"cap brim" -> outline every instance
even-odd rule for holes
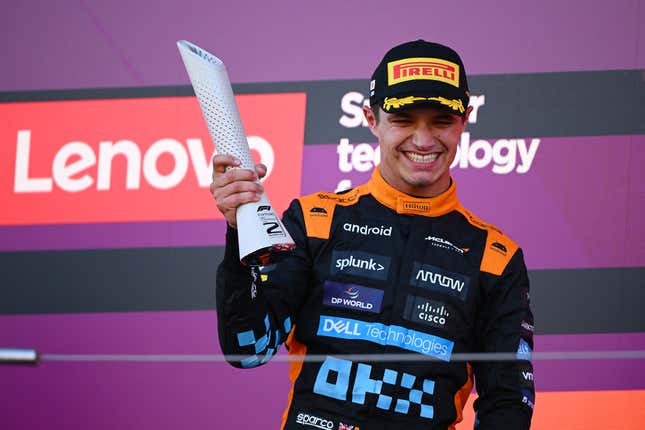
[[[429,97],[419,96],[408,96],[404,97],[386,97],[380,104],[381,107],[385,112],[390,113],[398,112],[415,106],[424,105],[432,105],[459,116],[464,116],[466,112],[467,108],[461,99],[451,99],[441,96],[433,96]]]

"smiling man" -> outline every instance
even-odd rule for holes
[[[378,64],[370,83],[370,107],[363,110],[371,130],[380,142],[381,162],[369,182],[342,193],[317,193],[294,200],[284,215],[284,222],[296,243],[296,252],[274,265],[252,269],[239,264],[235,210],[241,204],[257,200],[263,189],[255,180],[267,171],[260,164],[255,171],[227,168],[240,164],[232,156],[216,155],[211,191],[228,224],[225,257],[217,272],[217,302],[220,342],[224,353],[238,355],[230,364],[248,369],[268,362],[283,342],[298,357],[289,374],[293,383],[281,429],[316,428],[362,430],[454,428],[461,421],[463,408],[476,380],[476,429],[528,429],[534,403],[533,371],[531,362],[533,318],[529,305],[529,285],[521,248],[495,227],[480,220],[460,204],[449,169],[471,110],[465,68],[457,53],[445,46],[420,40],[393,47]],[[508,361],[467,361],[454,359],[454,354],[505,353],[516,358]],[[405,360],[374,360],[373,354],[389,355],[406,353]]]

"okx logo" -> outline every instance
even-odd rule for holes
[[[360,251],[334,251],[332,255],[331,270],[331,274],[345,274],[381,280],[386,280],[389,272],[390,258],[385,256],[367,253]]]
[[[385,368],[382,377],[371,365],[363,363],[355,363],[351,361],[327,356],[319,369],[314,386],[314,393],[346,402],[350,401],[355,404],[363,405],[370,404],[381,410],[407,415],[416,415],[429,420],[434,418],[434,409],[430,401],[434,395],[435,382],[429,379],[419,380],[414,375]],[[396,397],[386,394],[387,393],[396,393]]]

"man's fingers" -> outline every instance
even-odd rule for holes
[[[257,182],[247,181],[234,181],[222,186],[217,186],[215,183],[211,184],[211,190],[216,200],[224,199],[229,196],[238,193],[251,192],[249,193],[261,194],[264,190],[263,186]]]
[[[259,178],[263,178],[266,175],[267,171],[267,167],[263,164],[260,163],[255,165],[255,169]]]
[[[218,154],[213,157],[212,161],[214,174],[217,173],[225,173],[228,167],[238,167],[240,164],[240,160],[235,157],[231,155],[223,154]]]
[[[246,203],[255,202],[259,201],[260,199],[259,195],[255,192],[241,192],[239,193],[231,194],[221,200],[217,200],[218,207],[223,214],[229,211],[234,211],[240,206]]]
[[[216,188],[220,188],[236,182],[246,182],[255,183],[258,178],[257,174],[253,171],[248,169],[242,169],[237,168],[228,170],[224,173],[213,173],[213,186]]]

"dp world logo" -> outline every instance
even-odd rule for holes
[[[350,284],[337,282],[326,280],[324,284],[324,291],[323,304],[329,306],[356,310],[374,313],[380,313],[384,291],[379,289],[356,284]]]
[[[352,299],[357,299],[359,296],[359,289],[354,286],[350,286],[344,291],[346,295],[350,297]]]

